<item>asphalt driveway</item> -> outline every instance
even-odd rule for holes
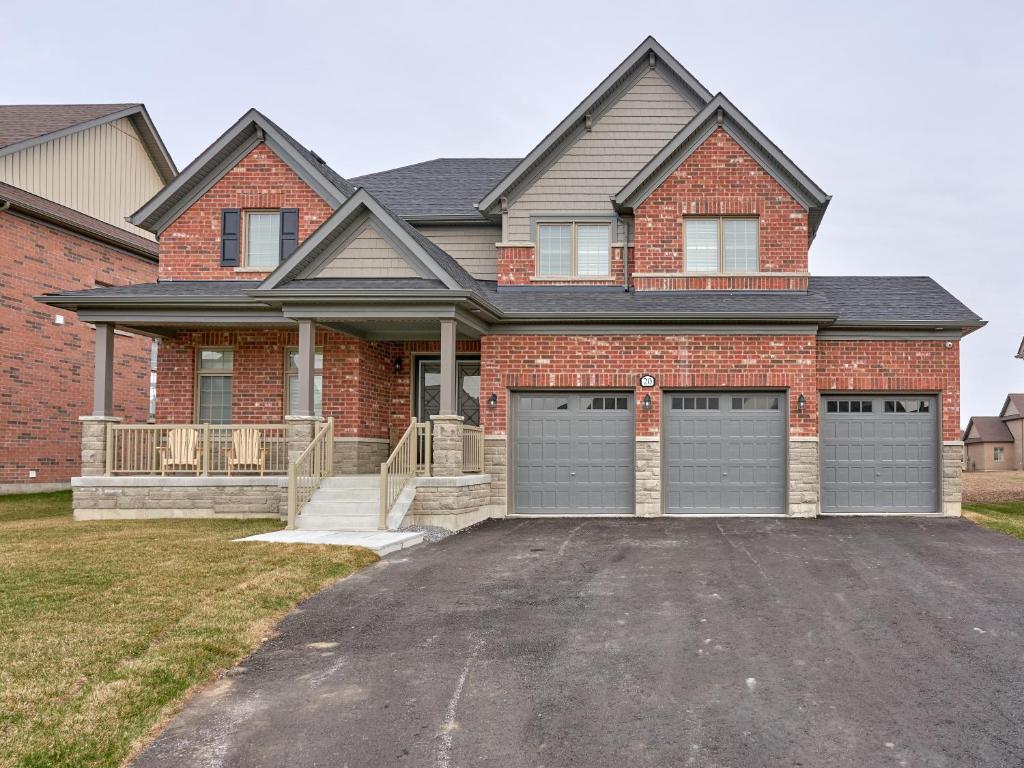
[[[283,622],[278,633],[239,668],[192,700],[138,760],[137,767],[229,766],[241,768],[414,766],[420,768],[619,766],[1024,766],[1024,542],[956,520],[903,518],[790,520],[539,520],[494,522],[439,543],[397,554],[312,598]]]

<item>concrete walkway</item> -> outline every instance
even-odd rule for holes
[[[252,541],[293,544],[301,543],[308,544],[322,544],[346,546],[360,546],[370,549],[379,555],[389,554],[421,543],[424,538],[423,532],[405,531],[327,531],[305,530],[281,530],[252,536],[234,540],[239,542]]]
[[[582,519],[498,521],[385,559],[305,601],[248,660],[190,701],[136,762],[136,768],[314,768],[486,768],[720,767],[939,768],[1024,765],[1021,718],[1024,711],[1024,542],[954,519],[702,520]]]

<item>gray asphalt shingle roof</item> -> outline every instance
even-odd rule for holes
[[[930,277],[912,276],[815,276],[810,278],[810,290],[824,293],[829,304],[843,323],[902,322],[925,322],[978,324],[980,318]]]
[[[132,103],[125,104],[23,105],[0,105],[0,148],[35,138],[109,115],[139,105]]]
[[[598,322],[603,316],[656,314],[676,317],[778,319],[835,320],[835,325],[896,325],[909,322],[970,327],[981,323],[977,316],[930,278],[888,276],[884,277],[811,277],[809,291],[745,292],[708,291],[628,293],[617,288],[550,287],[497,288],[494,282],[474,281],[473,290],[510,318],[517,316],[549,317],[554,320],[567,315],[590,315]],[[101,298],[240,298],[259,286],[259,281],[181,281],[102,288],[60,294],[65,299],[80,297]],[[377,290],[444,289],[441,281],[415,278],[377,278],[343,279],[316,278],[284,282],[282,289],[339,291],[352,290]]]
[[[364,187],[396,213],[405,218],[455,217],[483,219],[475,207],[476,203],[502,179],[520,160],[515,158],[440,158],[349,179],[353,185]]]

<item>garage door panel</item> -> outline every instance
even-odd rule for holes
[[[785,451],[786,420],[783,408],[784,397],[777,393],[713,393],[705,395],[670,395],[665,397],[665,448],[664,485],[667,513],[674,514],[778,513],[784,511]]]
[[[886,395],[864,396],[823,396],[821,410],[822,506],[823,512],[933,512],[938,510],[938,432],[937,405],[935,398]]]
[[[633,513],[634,451],[634,412],[632,396],[621,393],[520,393],[515,395],[515,436],[513,445],[514,499],[515,511],[522,514],[629,514]]]

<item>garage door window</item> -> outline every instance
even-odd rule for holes
[[[695,396],[691,397],[673,397],[671,403],[671,410],[719,410],[719,397]]]
[[[770,396],[743,396],[743,397],[732,397],[732,410],[768,410],[775,411],[779,410],[779,398]]]
[[[628,402],[626,397],[593,397],[590,402],[586,404],[586,410],[628,410]]]
[[[924,400],[902,400],[886,400],[884,408],[886,413],[928,413],[930,405],[928,401]]]
[[[829,400],[826,404],[826,409],[828,413],[871,413],[873,405],[871,401],[855,400]]]

